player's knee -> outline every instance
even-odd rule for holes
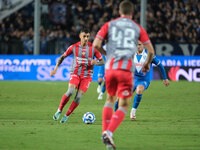
[[[127,112],[128,111],[129,105],[130,104],[126,101],[120,101],[118,107],[124,108]]]
[[[74,100],[75,103],[80,103],[80,100],[82,96],[82,94],[78,92]]]
[[[127,102],[123,102],[125,101],[119,103],[120,108],[121,107],[128,107],[129,105],[129,103]]]
[[[128,110],[128,109],[123,107],[119,107],[118,110],[122,110],[120,111],[124,112],[125,116],[126,114]]]
[[[138,94],[142,94],[144,90],[145,89],[139,88],[137,88],[136,93]]]
[[[64,94],[68,97],[69,97],[73,95],[75,91],[75,88],[71,87],[69,87],[67,92]]]
[[[103,78],[98,78],[98,82],[101,82],[99,83],[103,82]]]

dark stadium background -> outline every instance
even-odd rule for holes
[[[50,71],[54,68],[58,58],[66,49],[70,45],[78,41],[78,35],[81,28],[85,25],[91,32],[90,42],[92,42],[97,32],[104,23],[109,20],[118,17],[118,5],[122,0],[0,0],[0,150],[101,150],[105,148],[100,138],[102,129],[102,109],[105,103],[106,95],[105,93],[102,100],[97,100],[98,95],[97,90],[97,76],[98,66],[95,66],[93,80],[88,90],[83,96],[80,104],[70,117],[65,125],[53,120],[52,116],[56,111],[63,93],[67,91],[68,83],[70,76],[69,70],[73,57],[67,57],[59,68],[55,76],[50,77]],[[137,120],[130,120],[129,114],[133,101],[127,114],[123,122],[115,133],[114,138],[118,150],[199,150],[200,148],[200,76],[200,0],[147,0],[146,11],[146,29],[153,44],[155,49],[155,53],[165,68],[168,77],[170,81],[170,85],[166,88],[163,84],[162,77],[157,67],[153,66],[151,73],[152,81],[148,89],[144,92],[140,107],[137,111]],[[40,10],[42,15],[36,22],[40,21],[39,34],[39,49],[34,44],[35,39],[34,28],[34,20],[36,16],[34,11],[35,4],[40,1],[41,3]],[[131,0],[134,4],[134,12],[133,19],[140,24],[141,8],[145,0]],[[95,114],[96,119],[95,123],[91,125],[83,124],[82,117],[86,112],[91,112]],[[74,96],[63,110],[66,112]]]

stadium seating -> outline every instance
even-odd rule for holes
[[[118,5],[120,0],[113,1],[105,0],[83,0],[79,0],[75,1],[71,0],[57,0],[57,2],[52,0],[41,0],[42,4],[41,25],[40,31],[41,37],[41,47],[40,54],[61,54],[67,46],[79,40],[78,37],[79,32],[82,26],[85,26],[91,30],[91,42],[99,28],[108,20],[118,17]],[[190,2],[189,0],[173,1],[163,1],[153,0],[147,4],[147,31],[150,37],[153,42],[168,42],[191,43],[200,43],[200,19],[198,14],[200,13],[200,3],[196,0]],[[1,31],[0,32],[0,54],[13,54],[11,53],[20,54],[33,54],[33,25],[34,5],[32,3],[17,12],[7,17],[0,22]],[[140,0],[134,0],[134,20],[139,23],[140,15]],[[9,44],[16,45],[12,48],[9,48]],[[19,52],[14,48],[23,49]]]

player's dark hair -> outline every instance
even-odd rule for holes
[[[128,0],[125,0],[121,2],[119,6],[119,9],[121,13],[125,15],[129,15],[132,14],[133,10],[133,3],[132,2]]]
[[[90,33],[90,31],[86,28],[85,27],[81,29],[80,33],[85,32],[86,33]]]

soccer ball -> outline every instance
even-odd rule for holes
[[[92,113],[90,112],[88,112],[84,114],[82,118],[84,123],[87,124],[93,124],[95,121],[95,115]]]

